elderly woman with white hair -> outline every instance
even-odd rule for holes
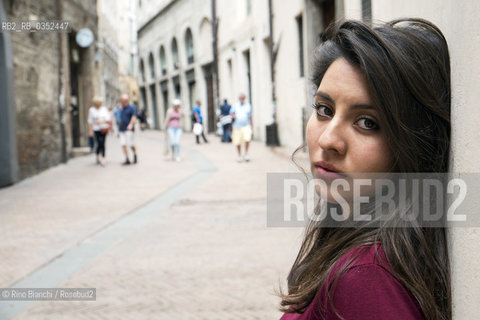
[[[96,96],[93,100],[93,105],[89,109],[88,118],[89,130],[90,136],[95,136],[96,144],[96,163],[105,166],[105,144],[106,136],[111,126],[111,119],[110,114],[108,110],[103,104],[103,98]]]

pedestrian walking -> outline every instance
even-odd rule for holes
[[[403,19],[373,27],[370,23],[347,21],[327,29],[317,50],[312,72],[316,88],[314,109],[306,128],[306,138],[312,175],[316,180],[317,192],[325,205],[317,207],[318,217],[326,213],[326,218],[311,222],[306,231],[302,245],[288,277],[288,292],[282,295],[282,320],[327,319],[451,319],[452,314],[448,248],[445,227],[430,228],[425,226],[415,205],[410,205],[414,199],[403,199],[396,194],[387,207],[375,201],[375,191],[367,188],[362,197],[353,195],[351,186],[359,172],[363,181],[377,171],[394,186],[394,173],[444,173],[448,171],[450,137],[450,109],[451,103],[449,55],[446,41],[440,30],[428,21],[417,19]],[[357,217],[378,210],[381,214],[370,221],[362,221]],[[357,206],[359,215],[349,213],[349,209]],[[360,206],[359,202],[374,199],[366,206]],[[327,226],[331,221],[342,221]],[[340,181],[342,188],[335,187]]]
[[[122,94],[120,98],[120,102],[122,106],[120,115],[119,136],[120,146],[121,144],[125,157],[125,161],[122,165],[129,165],[131,164],[128,151],[129,146],[132,151],[133,155],[133,162],[135,165],[138,161],[134,139],[134,128],[137,114],[136,107],[130,103],[128,94]]]
[[[103,98],[96,96],[93,100],[93,106],[89,107],[88,118],[89,136],[93,138],[94,136],[96,143],[96,163],[105,166],[105,146],[106,136],[111,126],[111,118],[110,114],[108,110],[103,104]]]
[[[236,146],[238,155],[237,162],[250,161],[248,154],[249,146],[252,136],[252,108],[251,104],[245,101],[245,96],[242,92],[239,96],[239,101],[233,105],[230,111],[230,114],[234,122],[233,121],[232,143]],[[243,142],[245,146],[244,149],[245,151],[242,157],[242,147]]]
[[[196,105],[193,110],[193,114],[195,118],[195,122],[193,130],[195,135],[197,145],[198,144],[200,144],[200,136],[202,137],[204,142],[208,144],[208,141],[205,136],[204,132],[203,121],[203,117],[201,111],[201,101],[197,100]]]
[[[138,116],[140,123],[140,127],[142,131],[148,128],[147,116],[148,116],[146,111],[144,107],[140,112]]]
[[[222,142],[227,142],[225,143],[231,142],[231,134],[232,122],[232,118],[230,114],[231,106],[225,98],[223,103],[220,107],[220,122],[222,126]]]
[[[165,126],[167,129],[168,138],[171,149],[172,155],[172,159],[178,162],[181,160],[180,155],[180,142],[183,131],[183,115],[180,109],[181,107],[181,101],[178,99],[174,99],[172,104],[173,106],[167,110],[165,121]]]

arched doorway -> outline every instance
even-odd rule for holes
[[[0,34],[0,114],[2,115],[0,118],[0,145],[0,187],[15,183],[18,179],[18,156],[16,130],[16,112],[14,102],[14,98],[13,83],[14,79],[13,74],[13,60],[11,43],[9,33],[5,32]],[[3,21],[7,20],[6,14],[4,10],[2,1],[0,1],[0,20]]]

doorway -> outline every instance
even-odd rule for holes
[[[168,109],[169,105],[168,88],[168,80],[165,80],[160,83],[160,85],[162,94],[163,108],[163,118],[167,117],[166,116],[166,113]]]
[[[208,133],[216,132],[215,128],[216,124],[215,117],[216,113],[215,112],[214,98],[213,85],[213,66],[210,62],[210,64],[203,66],[204,78],[205,78],[207,95],[207,109],[208,129]]]
[[[180,99],[181,101],[181,93],[180,80],[179,76],[175,76],[172,80],[173,80],[174,94],[176,99]]]
[[[150,91],[152,103],[152,112],[154,127],[154,129],[160,129],[159,126],[158,114],[157,105],[156,92],[155,88],[155,84],[151,84],[150,87]]]
[[[247,50],[243,52],[245,64],[246,73],[246,77],[248,92],[248,100],[252,106],[253,104],[252,100],[252,95],[251,76],[251,69],[250,54],[250,50]]]
[[[79,84],[81,83],[82,69],[82,49],[76,44],[75,37],[75,33],[70,33],[68,38],[69,46],[69,57],[70,79],[70,113],[72,136],[72,143],[73,147],[81,147],[81,128],[80,109],[82,105],[82,93]]]
[[[148,103],[146,94],[146,90],[145,87],[140,87],[140,94],[143,108],[146,110],[148,110]]]

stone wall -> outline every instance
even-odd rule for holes
[[[61,71],[63,74],[63,94],[65,98],[65,105],[64,114],[66,155],[71,154],[72,138],[69,113],[69,88],[70,84],[69,67],[68,34],[50,33],[23,33],[10,33],[12,47],[13,59],[15,106],[16,110],[19,178],[23,179],[62,162],[62,132],[59,111]],[[64,1],[42,0],[38,1],[26,0],[16,0],[14,1],[4,1],[8,20],[58,20],[62,14],[64,20],[70,20],[73,31],[88,27],[93,31],[96,37],[97,29],[96,0],[81,1],[77,0]],[[100,80],[100,75],[96,73],[94,61],[95,42],[88,49],[84,49],[82,56],[84,60],[80,84],[82,88],[81,123],[80,140],[86,146],[87,136],[86,114],[92,98]],[[61,46],[63,46],[63,56],[61,57]],[[57,6],[58,2],[62,4],[61,8]]]
[[[61,162],[61,139],[58,112],[58,77],[59,53],[58,48],[59,38],[57,33],[11,33],[11,40],[13,49],[15,102],[17,114],[17,133],[18,157],[20,172],[20,180]],[[35,16],[39,19],[51,19],[56,17],[58,12],[54,1],[33,1],[19,0],[13,2],[12,6],[6,10],[9,20],[27,20]]]

